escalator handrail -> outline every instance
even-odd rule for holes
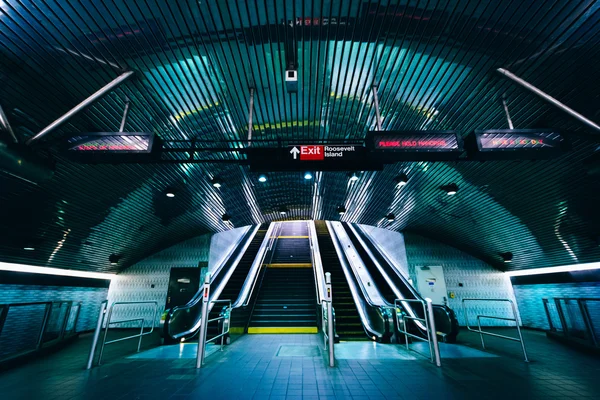
[[[314,271],[315,281],[317,300],[317,304],[321,305],[324,298],[326,298],[325,287],[325,278],[317,236],[316,230],[315,226],[314,221],[308,221],[309,238],[311,250],[311,255],[312,263]]]
[[[425,300],[412,286],[400,272],[399,268],[392,261],[388,254],[379,246],[376,245],[371,237],[358,225],[346,224],[355,236],[375,266],[383,276],[394,292],[395,295],[411,318],[414,318],[418,316],[410,302],[402,302],[406,297],[402,295],[402,291],[397,287],[395,282],[388,275],[373,252],[371,248],[366,242],[367,240],[375,250],[391,268],[391,269],[402,282],[414,297],[414,299],[424,302]],[[426,331],[426,326],[418,320],[412,319],[419,329]]]
[[[346,260],[345,254],[341,247],[336,233],[330,221],[326,221],[329,233],[347,282],[350,291],[355,302],[358,313],[364,328],[369,336],[373,333],[380,337],[384,336],[385,332],[380,332],[372,326],[372,325],[366,311],[363,307],[365,304],[370,307],[379,308],[379,305],[371,303],[371,300],[366,297],[364,291],[358,288],[356,283],[358,280],[352,271]],[[335,298],[335,293],[333,293],[333,297]]]
[[[224,287],[236,268],[248,247],[254,238],[260,226],[259,224],[250,232],[252,226],[248,226],[247,230],[242,234],[232,246],[227,256],[222,259],[221,264],[216,267],[214,272],[211,273],[211,286],[214,281],[219,279],[218,285],[210,294],[211,299],[218,298]],[[190,301],[184,305],[180,306],[176,306],[169,310],[169,315],[172,316],[179,310],[188,309],[198,305],[198,302],[201,301],[204,290],[204,284],[202,284],[198,291]],[[189,335],[196,332],[200,325],[200,317],[191,328],[185,331],[172,335],[170,331],[170,324],[168,322],[167,331],[170,336],[176,339]],[[224,266],[230,262],[232,257],[237,251],[237,256],[232,262],[227,271],[223,271]],[[240,243],[244,240],[244,244],[240,250]],[[222,272],[227,275],[221,275]]]
[[[371,287],[374,292],[380,297],[379,301],[371,297],[372,293],[369,293],[370,291],[366,286],[361,276],[356,273],[355,269],[352,265],[352,263],[347,263],[355,278],[359,288],[362,293],[364,298],[370,306],[377,307],[389,307],[390,305],[379,293],[379,291],[373,286]],[[348,257],[347,252],[343,245],[341,240],[338,235],[335,228],[333,228],[332,233],[335,238],[334,242],[334,246],[338,243],[340,248],[340,252],[344,253],[346,260]],[[367,269],[364,265],[364,263],[360,257],[358,261],[362,264],[363,269],[368,273]],[[340,225],[342,229],[344,229],[340,222],[333,222],[327,221],[327,223],[332,225],[335,223]],[[351,248],[354,249],[354,245],[350,244]],[[336,247],[336,251],[338,250]]]
[[[264,260],[268,253],[272,251],[274,243],[277,241],[278,233],[273,232],[277,229],[280,229],[281,223],[271,223],[268,229],[262,244],[252,265],[250,271],[237,300],[232,306],[232,308],[244,307],[248,306],[260,274],[259,273],[263,264]]]

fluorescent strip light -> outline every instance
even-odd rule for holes
[[[552,267],[530,269],[526,270],[504,272],[509,276],[524,276],[544,274],[566,272],[572,272],[579,271],[600,269],[600,262],[596,262],[592,263],[576,264],[571,265]]]
[[[55,268],[43,267],[19,264],[0,262],[0,271],[6,271],[30,273],[41,274],[87,278],[109,280],[116,278],[116,274],[91,272],[74,270]]]

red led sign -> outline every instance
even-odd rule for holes
[[[508,129],[504,130],[494,130],[476,131],[475,134],[479,151],[509,150],[532,149],[537,149],[560,148],[563,140],[559,133],[549,130],[534,130],[530,129],[522,130],[513,130]]]
[[[152,148],[153,141],[153,137],[150,133],[130,132],[120,132],[116,133],[108,132],[101,132],[97,133],[86,133],[77,135],[70,138],[67,143],[67,150],[72,153],[94,153],[111,154],[150,153]]]
[[[367,142],[373,150],[392,151],[426,151],[424,152],[438,151],[443,152],[459,150],[460,146],[455,132],[451,131],[372,131],[368,133]]]

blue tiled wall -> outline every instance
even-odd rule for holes
[[[462,298],[507,298],[514,301],[514,296],[509,278],[502,272],[495,269],[485,262],[455,248],[411,233],[405,233],[404,237],[408,263],[409,274],[412,280],[416,282],[415,266],[443,266],[444,276],[448,292],[454,292],[455,298],[449,298],[449,307],[456,312],[460,325],[464,325],[465,321],[462,309]],[[475,315],[481,314],[508,317],[512,317],[512,313],[507,303],[485,302],[469,303],[469,320],[471,324],[475,323]],[[481,325],[496,326],[515,325],[512,323],[483,319]]]
[[[107,299],[108,292],[108,288],[57,286],[25,285],[5,284],[0,284],[0,304],[15,303],[45,302],[48,301],[73,301],[82,303],[77,325],[77,332],[95,329],[101,302]],[[19,320],[24,321],[30,320],[25,315],[19,316]],[[18,308],[15,308],[13,312],[17,313]]]
[[[542,300],[544,298],[562,298],[566,297],[573,298],[600,298],[600,282],[580,282],[578,283],[562,283],[519,285],[515,285],[514,290],[517,301],[519,305],[523,325],[527,327],[542,329],[547,330],[549,326]],[[592,321],[600,326],[600,307],[596,304],[590,304],[589,309]]]

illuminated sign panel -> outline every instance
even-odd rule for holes
[[[482,151],[490,151],[502,149],[531,149],[554,148],[562,148],[562,138],[559,133],[552,131],[520,130],[487,130],[485,131],[475,131],[479,150]]]
[[[454,131],[370,131],[367,136],[367,143],[369,147],[378,157],[382,156],[387,160],[446,160],[458,158],[462,151],[461,144],[459,139]]]
[[[68,152],[85,153],[122,154],[129,154],[150,153],[152,149],[153,139],[153,135],[148,133],[130,132],[121,132],[117,133],[109,132],[102,132],[98,133],[85,133],[71,137],[68,141],[67,148]]]
[[[549,158],[558,155],[565,149],[566,143],[562,136],[556,131],[552,130],[538,129],[530,129],[518,130],[505,129],[501,130],[485,130],[475,131],[469,139],[468,144],[470,156],[475,159],[496,160],[521,159],[538,159]]]

